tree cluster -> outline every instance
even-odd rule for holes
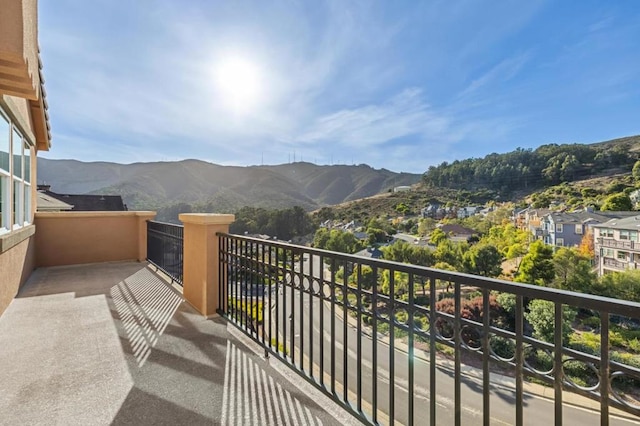
[[[235,221],[230,225],[230,233],[242,234],[246,233],[253,234],[265,234],[283,240],[288,240],[294,237],[306,235],[314,231],[315,225],[309,215],[300,207],[296,206],[288,209],[272,210],[262,208],[244,207],[239,210],[235,213]]]
[[[630,167],[635,159],[621,147],[603,148],[578,144],[562,145],[550,144],[541,146],[535,150],[518,148],[514,151],[503,154],[492,153],[482,158],[472,158],[450,163],[444,162],[437,166],[431,166],[423,176],[423,181],[427,186],[452,188],[456,189],[483,188],[507,195],[514,190],[533,189],[547,185],[554,185],[590,175],[595,171],[618,167]]]

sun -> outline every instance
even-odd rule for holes
[[[218,62],[216,69],[216,83],[222,102],[231,108],[237,113],[246,112],[255,108],[260,101],[263,94],[263,89],[262,74],[260,68],[254,63],[247,59],[239,57],[230,57]]]

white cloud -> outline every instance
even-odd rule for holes
[[[483,74],[476,78],[458,95],[458,99],[468,98],[476,93],[486,86],[498,83],[503,83],[508,81],[515,77],[518,73],[529,60],[531,56],[530,52],[525,52],[512,57],[507,58],[501,61]]]
[[[310,143],[327,141],[340,143],[355,147],[366,147],[377,145],[410,135],[435,136],[444,136],[452,121],[447,117],[438,114],[422,100],[422,93],[420,89],[412,88],[404,91],[381,104],[373,104],[353,109],[345,109],[320,117],[302,134],[296,140],[305,143]]]

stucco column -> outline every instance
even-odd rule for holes
[[[157,212],[145,211],[139,211],[135,213],[137,218],[138,240],[138,249],[137,260],[141,262],[145,261],[147,257],[147,226],[146,222],[155,218]]]
[[[209,214],[185,213],[178,215],[184,226],[183,290],[183,296],[193,307],[206,317],[216,316],[216,309],[218,305],[219,291],[219,244],[216,232],[228,232],[229,226],[235,219],[234,215],[228,214]]]

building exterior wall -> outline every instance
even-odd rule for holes
[[[597,259],[598,274],[601,275],[611,272],[621,272],[630,269],[640,269],[640,243],[638,240],[638,229],[629,229],[625,230],[608,228],[604,226],[594,227],[594,249]],[[621,239],[621,232],[625,231],[636,233],[636,237],[631,239]]]
[[[17,96],[33,99],[38,99],[39,83],[39,60],[37,0],[0,0],[0,44],[0,58],[5,61],[5,66],[12,68],[14,72],[13,77],[5,82],[3,78],[0,78],[0,91],[10,91]]]
[[[37,0],[0,0],[0,112],[3,131],[2,150],[0,154],[10,161],[0,168],[0,185],[3,185],[0,195],[2,204],[0,226],[0,316],[35,267],[35,228],[33,222],[37,196],[35,188],[37,180],[36,167],[36,157],[38,149],[48,149],[50,145],[50,136],[46,102],[44,98],[43,82],[39,54]],[[17,164],[15,160],[14,131],[21,136],[21,151],[29,155],[30,173],[29,179],[25,179],[26,155]],[[15,164],[25,165],[14,171]],[[17,193],[19,202],[14,202]],[[9,144],[7,149],[7,136]]]
[[[33,231],[33,226],[32,229],[23,231],[31,235],[25,238],[18,238],[19,242],[14,240],[15,244],[0,253],[0,316],[16,295],[21,285],[24,284],[35,266],[35,255]],[[2,242],[7,244],[7,238]]]
[[[146,221],[154,218],[156,213],[150,212],[37,212],[35,220],[37,231],[35,238],[36,266],[41,267],[103,262],[134,260],[142,261],[146,259]]]

